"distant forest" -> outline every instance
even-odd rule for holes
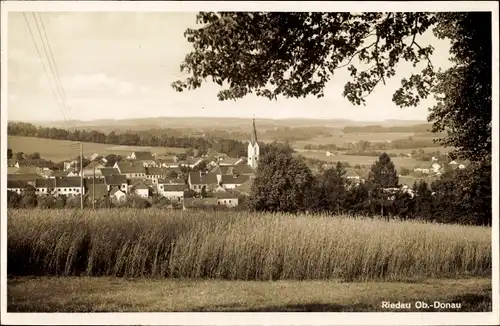
[[[8,135],[74,141],[79,141],[106,144],[133,146],[162,147],[168,147],[183,148],[197,150],[197,155],[202,155],[210,148],[220,153],[226,154],[230,157],[239,158],[247,155],[247,150],[248,142],[231,139],[218,138],[212,136],[196,137],[179,135],[179,133],[170,129],[162,130],[156,129],[156,130],[116,133],[113,131],[107,134],[102,132],[76,129],[72,131],[66,129],[43,127],[37,127],[29,123],[15,122],[8,123]],[[261,142],[261,153],[265,152],[269,145]],[[286,142],[282,145],[290,150],[288,143]],[[273,145],[279,145],[275,141]]]
[[[420,124],[408,126],[397,126],[385,127],[380,125],[358,126],[348,126],[343,128],[342,131],[345,133],[415,133],[426,134],[431,133],[432,125],[433,124],[428,123],[424,124]]]

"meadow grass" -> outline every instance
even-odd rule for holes
[[[491,228],[454,225],[444,225],[411,221],[386,221],[361,217],[266,214],[243,212],[210,212],[120,209],[105,209],[96,211],[48,210],[8,210],[8,276],[39,275],[202,278],[234,280],[306,280],[339,279],[347,281],[366,281],[375,280],[392,281],[428,278],[449,278],[479,276],[491,276]]]
[[[359,164],[360,165],[366,165],[370,166],[376,162],[380,158],[377,156],[365,156],[357,155],[337,154],[330,156],[326,156],[325,151],[300,151],[294,155],[301,155],[305,157],[316,159],[324,161],[331,163],[335,163],[339,161],[344,162],[348,162],[352,166]],[[419,167],[427,168],[432,164],[429,162],[419,161],[414,158],[410,157],[391,157],[391,160],[395,165],[398,170],[404,167],[412,170]]]
[[[492,311],[491,288],[491,279],[483,278],[437,279],[427,279],[416,282],[395,282],[381,281],[348,283],[335,280],[316,280],[300,281],[292,280],[268,281],[237,281],[223,280],[134,278],[130,279],[110,277],[16,277],[7,280],[7,311],[12,312],[185,312],[207,311],[218,312],[345,312],[430,311],[473,312]],[[460,304],[460,308],[433,307],[426,309],[419,309],[414,304],[417,300],[431,304],[435,301]],[[390,309],[382,307],[382,301],[413,303],[410,309]]]

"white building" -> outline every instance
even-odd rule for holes
[[[184,191],[188,189],[186,185],[172,184],[159,184],[158,187],[158,193],[168,199],[173,200],[182,201],[184,197]]]
[[[255,118],[253,121],[253,128],[250,142],[249,142],[247,151],[248,151],[247,159],[248,165],[255,169],[257,168],[260,153],[260,149],[257,138],[257,134],[255,124]]]
[[[431,168],[432,172],[436,173],[439,172],[439,171],[441,167],[441,165],[437,163],[435,163],[431,165]]]
[[[147,185],[141,184],[139,184],[133,187],[133,189],[134,193],[138,196],[140,197],[147,198],[150,196],[151,192],[151,187],[150,189]]]
[[[217,199],[217,203],[219,206],[224,205],[222,206],[233,207],[238,206],[239,202],[237,194],[230,192],[227,191],[223,192],[216,192],[213,197]]]
[[[126,201],[127,196],[126,193],[116,188],[112,190],[111,191],[109,194],[112,201],[117,202],[122,202]]]

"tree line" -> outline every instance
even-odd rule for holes
[[[191,149],[195,149],[199,154],[203,154],[210,148],[214,148],[219,152],[235,158],[247,155],[247,142],[230,139],[216,139],[208,137],[194,137],[173,135],[167,130],[162,133],[146,131],[116,133],[113,131],[107,134],[97,131],[79,130],[77,129],[72,131],[66,129],[43,127],[37,127],[30,123],[14,122],[8,123],[8,135],[64,140],[90,142],[106,144],[134,146],[163,147],[171,147]]]
[[[381,151],[392,149],[399,149],[401,150],[418,148],[433,147],[437,145],[432,137],[418,138],[409,137],[405,139],[396,139],[392,141],[378,142],[372,142],[364,140],[361,140],[357,142],[347,142],[342,145],[336,144],[321,144],[317,145],[313,144],[305,144],[304,149],[312,150],[345,151],[349,154],[354,155],[377,156],[381,155]],[[377,153],[375,155],[371,153]]]
[[[421,133],[426,134],[424,133],[429,133],[432,128],[432,124],[425,123],[423,124],[419,124],[408,126],[396,126],[386,127],[379,125],[357,126],[348,126],[343,128],[342,131],[345,133]]]
[[[279,150],[272,150],[260,160],[248,205],[249,210],[294,213],[300,212],[323,213],[393,217],[405,219],[417,219],[431,222],[482,225],[491,225],[492,216],[491,197],[491,163],[479,162],[470,165],[465,169],[446,172],[437,180],[429,184],[423,180],[414,183],[411,189],[413,193],[405,192],[399,184],[398,173],[390,157],[384,153],[380,155],[379,160],[372,165],[366,182],[357,184],[347,178],[345,166],[339,161],[336,166],[314,175],[308,167],[304,159],[295,157]]]

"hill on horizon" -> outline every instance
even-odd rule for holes
[[[251,118],[223,117],[147,117],[149,118],[125,119],[99,119],[87,121],[75,120],[71,120],[71,126],[78,128],[102,130],[102,129],[131,130],[143,130],[161,128],[179,129],[190,128],[209,128],[246,129],[251,128]],[[256,118],[256,122],[260,128],[289,127],[326,127],[341,128],[349,126],[359,126],[378,125],[386,127],[397,126],[408,126],[425,123],[425,120],[401,120],[393,119],[382,121],[358,121],[346,119],[307,119],[297,118],[275,119],[268,119]],[[62,128],[67,129],[69,126],[68,122],[61,120],[55,120],[53,121],[9,121],[12,122],[23,122],[30,123],[36,126]]]

